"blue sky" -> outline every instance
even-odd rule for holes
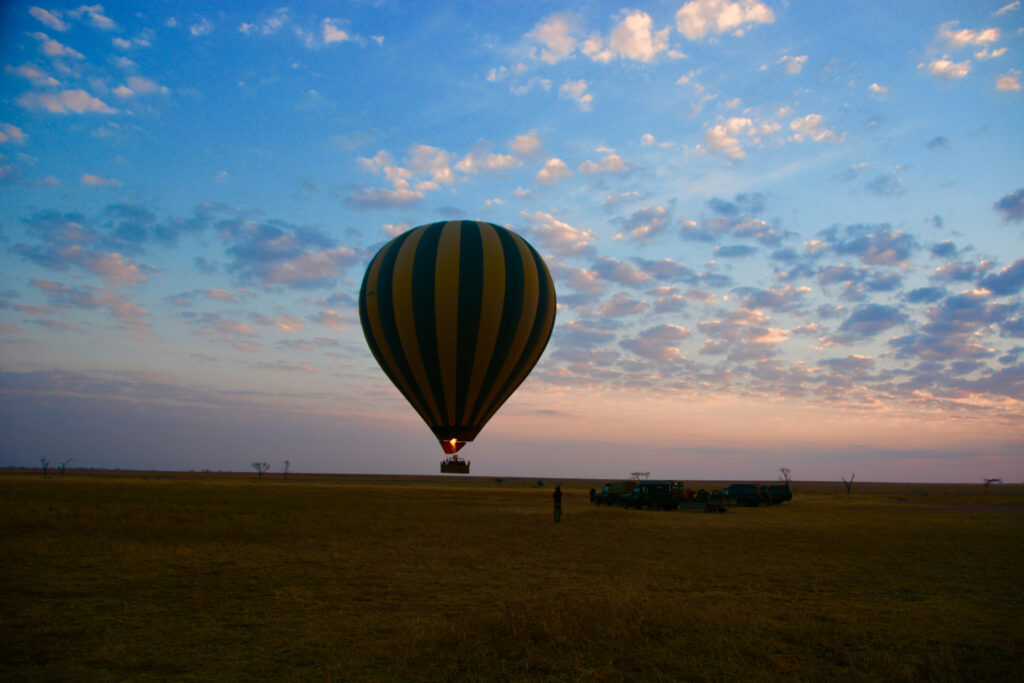
[[[355,300],[365,264],[384,242],[410,227],[453,217],[486,220],[516,229],[543,254],[555,279],[560,304],[552,341],[530,378],[466,451],[476,475],[620,477],[638,469],[674,478],[771,479],[786,465],[798,479],[965,481],[1024,479],[1024,130],[1024,13],[1020,2],[805,2],[680,0],[635,6],[610,3],[217,3],[4,4],[0,18],[0,260],[0,465],[35,465],[41,457],[88,467],[246,470],[254,459],[302,471],[434,473],[440,452],[430,433],[376,366],[363,341]]]

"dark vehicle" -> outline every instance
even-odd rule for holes
[[[640,509],[647,507],[653,510],[672,510],[677,509],[684,499],[684,487],[682,482],[664,481],[644,481],[637,484],[631,493],[624,494],[618,497],[616,504],[626,508]]]
[[[631,482],[614,482],[606,484],[601,491],[596,492],[591,502],[600,505],[604,504],[609,506],[615,504],[621,495],[631,493],[636,484]]]
[[[779,485],[770,485],[766,487],[767,499],[767,504],[779,504],[792,500],[792,494],[789,484],[781,484]]]
[[[687,488],[684,492],[684,502],[680,504],[680,508],[700,511],[708,513],[722,513],[726,512],[723,495],[721,490],[715,489],[709,492],[705,489],[701,489],[695,492]]]
[[[721,490],[722,495],[726,504],[741,507],[757,507],[762,501],[761,494],[757,485],[751,484],[733,484]]]

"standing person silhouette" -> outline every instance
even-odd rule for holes
[[[561,510],[562,493],[559,486],[556,486],[553,493],[554,509],[554,522],[558,523],[560,522],[562,509]]]

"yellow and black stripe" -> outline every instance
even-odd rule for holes
[[[447,221],[417,227],[393,239],[378,252],[368,265],[359,296],[360,317],[366,341],[382,369],[442,442],[472,440],[530,372],[542,354],[553,329],[556,305],[555,289],[547,266],[535,249],[516,233],[495,224],[475,221]]]

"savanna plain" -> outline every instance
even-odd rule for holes
[[[944,485],[856,483],[849,495],[841,483],[794,483],[791,503],[719,513],[634,511],[590,505],[588,491],[605,481],[464,478],[283,475],[69,471],[62,476],[27,470],[0,471],[0,680],[176,680],[580,680],[719,681],[724,680],[1021,681],[1024,660],[1024,485]],[[553,524],[551,491],[559,483],[565,493],[563,522]],[[687,482],[687,486],[711,488],[728,482]]]

